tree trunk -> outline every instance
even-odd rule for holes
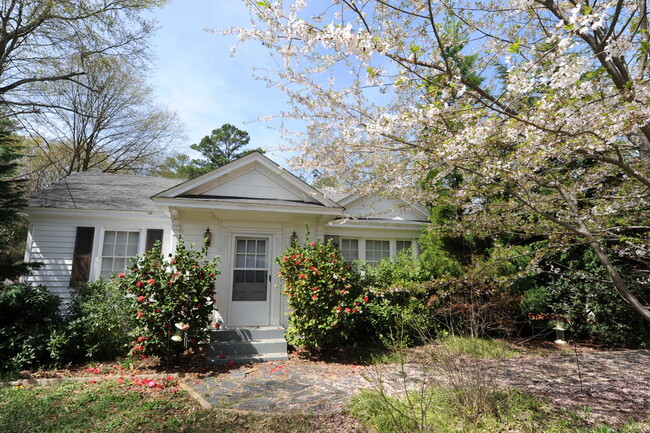
[[[590,238],[588,245],[598,258],[600,262],[604,267],[609,275],[616,289],[623,299],[642,317],[647,321],[650,322],[650,311],[647,307],[642,305],[634,294],[630,290],[601,247],[593,238]]]

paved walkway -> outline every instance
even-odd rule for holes
[[[273,413],[299,412],[304,413],[332,413],[340,411],[358,390],[377,385],[379,376],[393,392],[401,392],[406,387],[420,387],[424,382],[441,384],[446,380],[440,376],[440,369],[427,366],[426,370],[415,364],[407,365],[405,373],[401,373],[395,364],[373,367],[331,363],[291,360],[284,363],[269,363],[241,366],[227,372],[185,381],[195,392],[213,406],[238,410]],[[650,423],[650,350],[623,351],[598,351],[578,352],[578,363],[575,355],[568,351],[554,356],[525,356],[497,362],[484,361],[488,367],[491,380],[504,386],[510,386],[550,399],[555,407],[575,411],[589,411],[589,417],[594,421],[635,418]]]
[[[195,392],[214,407],[260,412],[272,412],[331,413],[340,411],[352,395],[360,389],[370,385],[362,376],[363,367],[336,364],[312,363],[290,361],[286,363],[267,363],[233,369],[230,373],[221,374],[187,382]]]

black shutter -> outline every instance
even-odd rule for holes
[[[77,228],[73,261],[69,286],[74,287],[81,283],[89,282],[95,227],[77,227]]]
[[[340,236],[332,235],[325,235],[324,237],[324,241],[327,242],[331,239],[333,244],[340,248]]]
[[[163,229],[148,229],[147,232],[146,242],[145,253],[148,253],[153,247],[156,241],[159,241],[162,249],[163,235]]]

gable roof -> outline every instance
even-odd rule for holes
[[[28,198],[28,207],[75,209],[98,210],[117,210],[149,212],[158,210],[150,197],[155,194],[185,181],[185,179],[181,179],[89,172],[80,172],[71,175],[53,184]]]
[[[153,196],[154,200],[170,204],[170,200],[180,203],[189,199],[196,203],[200,202],[225,203],[260,204],[284,206],[300,206],[341,209],[341,206],[293,174],[279,166],[267,157],[259,152],[254,152],[239,159],[196,178],[172,187]]]

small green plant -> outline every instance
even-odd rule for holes
[[[305,245],[294,244],[280,257],[276,260],[280,267],[279,275],[285,280],[284,295],[288,297],[292,310],[289,314],[289,327],[287,331],[287,339],[291,345],[308,350],[330,348],[349,341],[363,312],[369,297],[362,294],[359,275],[351,264],[344,259],[339,249],[332,242],[307,241]]]
[[[130,297],[130,310],[134,325],[132,332],[131,351],[132,355],[156,356],[167,361],[178,358],[184,351],[187,346],[195,346],[208,336],[208,317],[214,310],[215,282],[218,274],[217,259],[211,261],[206,258],[207,247],[200,251],[186,248],[180,237],[175,251],[166,261],[161,253],[160,245],[156,244],[148,254],[139,256],[133,261],[133,267],[128,274],[118,274],[116,284]]]

